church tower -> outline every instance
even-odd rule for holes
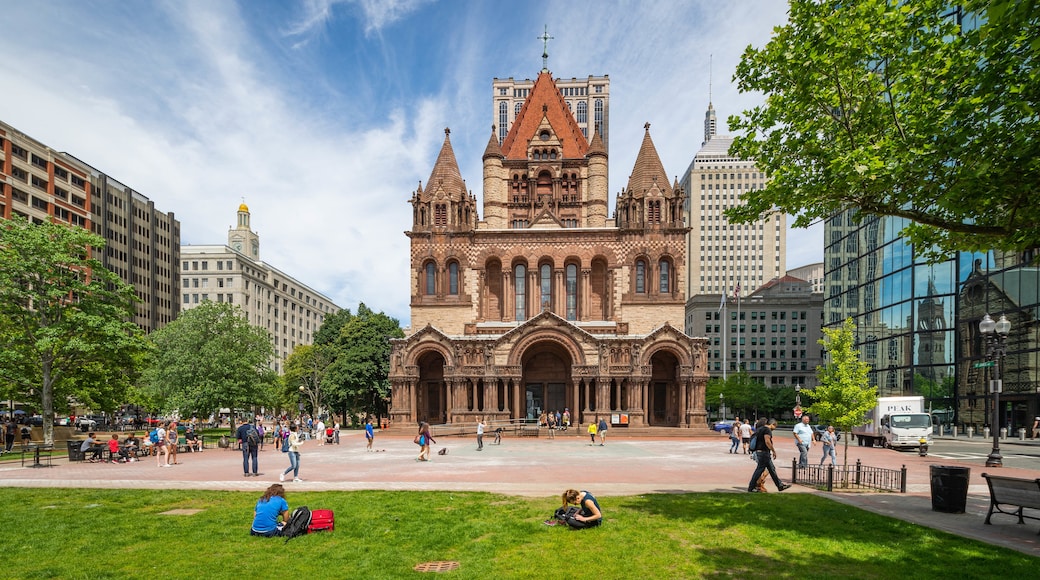
[[[251,230],[250,221],[250,212],[248,207],[244,202],[238,207],[237,218],[237,223],[235,227],[230,229],[228,235],[228,245],[235,250],[243,254],[256,261],[260,261],[259,252],[259,238],[257,234]]]

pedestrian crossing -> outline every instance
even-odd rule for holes
[[[959,460],[972,460],[985,459],[990,455],[987,453],[960,453],[956,452],[936,453],[929,451],[928,457],[932,457],[944,459]],[[1033,459],[1033,456],[1025,455],[1001,453],[1002,459]]]

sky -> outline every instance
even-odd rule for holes
[[[740,93],[731,77],[746,46],[763,47],[775,26],[785,23],[787,4],[780,0],[588,1],[404,0],[157,0],[145,2],[54,0],[46,2],[4,2],[0,55],[0,120],[54,149],[70,153],[152,200],[159,211],[172,212],[181,223],[182,244],[224,244],[241,202],[250,206],[252,227],[260,236],[261,259],[353,311],[362,303],[409,325],[409,250],[405,231],[411,227],[410,196],[429,177],[447,126],[463,178],[481,203],[482,155],[495,117],[490,88],[493,78],[535,79],[542,66],[543,32],[548,26],[548,69],[557,78],[610,75],[610,200],[626,185],[647,121],[666,172],[679,177],[700,147],[709,94],[725,134],[725,119],[762,102],[762,95]],[[788,232],[788,269],[822,260],[822,225]]]

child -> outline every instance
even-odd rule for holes
[[[374,430],[371,418],[368,418],[366,422],[365,431],[365,435],[367,442],[366,452],[370,452],[373,450],[374,434]]]
[[[590,445],[595,445],[597,430],[597,426],[596,422],[590,422],[588,428],[588,432],[590,436]]]
[[[108,442],[108,446],[110,453],[110,458],[113,463],[120,462],[128,462],[129,458],[125,448],[120,448],[117,434],[112,434],[111,438]]]

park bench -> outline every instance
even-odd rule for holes
[[[1040,510],[1040,478],[1034,479],[1025,479],[983,474],[981,476],[987,480],[990,496],[990,506],[985,523],[989,526],[991,517],[995,511],[1004,514],[1018,516],[1018,524],[1024,524],[1023,518],[1040,520],[1040,517],[1027,515],[1023,513],[1024,508],[1036,509]],[[1001,505],[1017,507],[1017,510],[1007,511],[1003,510]]]
[[[518,437],[538,437],[540,433],[540,428],[537,426],[523,426],[519,428]]]

